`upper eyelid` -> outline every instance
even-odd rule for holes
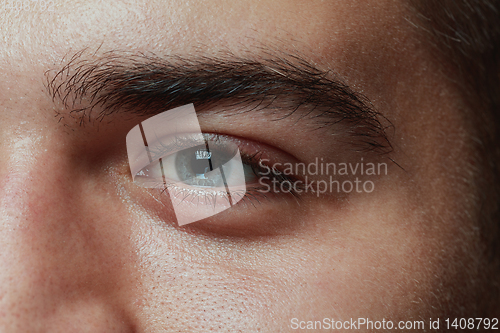
[[[152,160],[158,160],[158,159],[181,150],[193,147],[195,142],[195,140],[190,140],[190,142],[185,142],[187,141],[181,139],[180,135],[173,136],[174,140],[169,140],[169,144],[164,143],[167,140],[158,140],[154,142],[154,148],[149,147],[149,151],[151,155]]]

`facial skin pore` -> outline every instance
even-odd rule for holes
[[[9,332],[254,332],[289,332],[291,319],[308,320],[367,318],[374,320],[427,320],[431,318],[474,317],[484,315],[482,304],[488,285],[483,271],[487,265],[479,233],[478,181],[481,171],[474,167],[473,139],[476,132],[465,120],[462,97],[431,55],[409,21],[411,14],[400,1],[201,1],[194,3],[172,1],[55,1],[54,11],[4,9],[0,14],[0,74],[0,306],[0,329]],[[91,60],[117,50],[139,54],[151,52],[160,57],[201,55],[217,57],[228,52],[238,57],[265,58],[265,49],[300,55],[320,70],[332,73],[365,97],[394,126],[386,130],[394,150],[385,156],[356,154],[340,135],[326,131],[314,131],[294,116],[274,123],[264,111],[229,117],[209,111],[199,115],[202,130],[261,144],[274,152],[308,164],[318,157],[338,162],[359,161],[360,157],[389,163],[388,175],[372,179],[377,189],[371,193],[352,193],[343,197],[306,195],[299,201],[276,198],[255,206],[248,205],[185,227],[177,227],[172,211],[160,196],[132,184],[127,164],[125,135],[145,117],[113,115],[113,121],[79,125],[62,103],[53,100],[46,87],[46,72],[61,69],[75,53],[87,49],[80,57]]]

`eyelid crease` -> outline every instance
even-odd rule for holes
[[[349,141],[360,151],[374,151],[378,153],[389,153],[392,147],[385,130],[392,125],[374,108],[366,97],[354,91],[332,72],[320,70],[300,56],[269,50],[258,60],[248,57],[240,57],[230,54],[219,56],[165,56],[161,57],[149,54],[114,51],[88,59],[83,58],[84,51],[77,53],[61,70],[46,72],[47,88],[54,101],[60,100],[71,115],[79,116],[81,125],[85,119],[100,121],[114,114],[128,114],[134,116],[151,116],[168,109],[193,102],[198,111],[223,104],[233,110],[224,112],[230,114],[270,109],[274,112],[284,114],[276,119],[282,119],[302,110],[301,119],[310,118],[321,123],[320,127],[332,126],[341,122],[350,129],[344,132],[358,139]],[[92,115],[95,108],[101,109],[97,115]],[[60,112],[59,117],[66,116]],[[384,126],[381,121],[389,123]]]

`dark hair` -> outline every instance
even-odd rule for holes
[[[490,307],[500,307],[498,303],[498,276],[500,272],[500,128],[500,0],[410,0],[411,10],[416,14],[417,20],[411,23],[419,27],[421,36],[427,41],[431,51],[440,62],[445,75],[456,80],[456,84],[466,98],[468,112],[466,118],[475,130],[476,147],[478,151],[477,171],[483,180],[481,184],[482,196],[478,201],[483,216],[482,233],[485,243],[495,290],[490,290]]]

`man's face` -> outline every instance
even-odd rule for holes
[[[179,331],[198,332],[280,332],[292,330],[301,321],[358,319],[405,321],[424,320],[426,330],[430,319],[477,315],[484,282],[480,270],[484,263],[479,235],[479,211],[475,200],[478,190],[472,145],[473,130],[466,122],[462,98],[410,23],[414,18],[402,3],[393,1],[224,1],[46,2],[55,11],[43,10],[39,2],[25,0],[23,10],[12,9],[9,1],[1,11],[0,93],[0,327],[7,332],[133,332]],[[240,204],[210,218],[179,227],[166,191],[141,188],[132,182],[126,151],[126,134],[147,117],[140,113],[140,104],[116,107],[113,114],[95,119],[106,106],[98,105],[80,123],[79,113],[69,111],[92,104],[92,96],[83,93],[76,106],[61,101],[67,87],[70,100],[82,83],[69,80],[79,69],[103,68],[107,58],[133,55],[144,61],[141,53],[174,65],[190,63],[197,71],[186,71],[186,84],[160,99],[175,99],[178,94],[195,99],[201,130],[237,144],[243,156],[257,156],[269,165],[336,164],[336,175],[306,171],[294,179],[318,181],[340,180],[341,190],[307,191],[294,195],[280,191],[249,193]],[[315,68],[327,80],[344,82],[374,113],[394,149],[366,149],[383,141],[381,132],[371,137],[363,121],[347,119],[345,104],[335,114],[335,93],[307,102],[309,82],[298,88],[293,71],[284,73],[269,64],[285,69],[301,67],[299,58]],[[247,75],[239,79],[241,92],[215,98],[213,90],[187,95],[190,76],[200,76],[200,59],[216,59]],[[258,65],[284,86],[282,95],[274,85],[275,104],[258,103],[260,94],[244,95],[253,82],[265,82],[244,69]],[[47,80],[56,78],[52,87],[62,86],[54,99]],[[81,50],[66,74],[58,72]],[[226,114],[241,98],[246,102],[238,105],[238,114]],[[368,168],[375,164],[375,172],[360,174],[360,167]],[[237,59],[252,59],[254,66],[238,63]],[[215,91],[223,83],[210,76]],[[104,76],[93,76],[105,85],[109,71]],[[235,80],[231,70],[225,70],[228,79]],[[348,174],[339,174],[344,162]],[[211,101],[204,108],[204,96]]]

